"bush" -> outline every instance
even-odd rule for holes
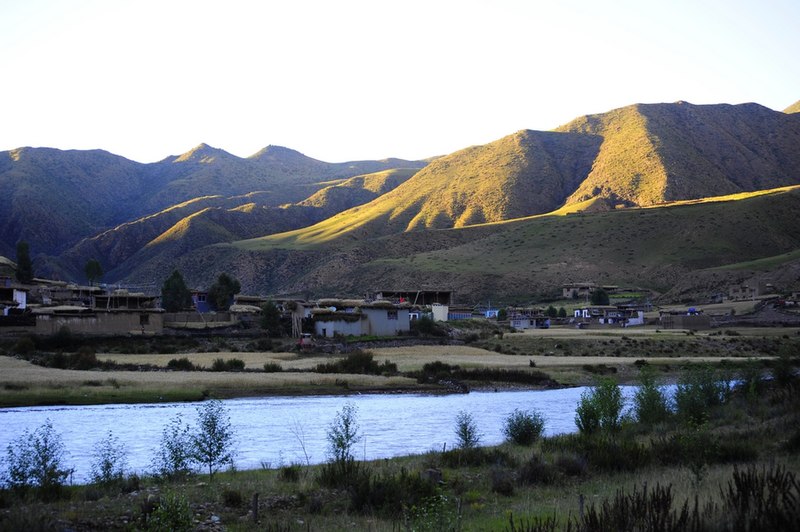
[[[633,402],[633,414],[638,422],[647,425],[652,425],[666,421],[669,417],[671,413],[668,404],[667,397],[657,383],[655,371],[651,366],[646,365],[640,367],[640,384],[634,395]]]
[[[189,357],[183,357],[179,359],[170,359],[166,367],[171,370],[182,371],[195,371],[201,369],[187,358]]]
[[[145,530],[155,532],[163,532],[167,531],[174,532],[187,532],[194,529],[193,522],[193,516],[188,502],[185,496],[167,492],[161,498],[157,506],[153,511],[146,519]]]
[[[113,434],[110,430],[104,439],[97,443],[94,450],[94,459],[91,466],[91,478],[92,482],[106,486],[110,486],[116,484],[121,484],[124,478],[125,466],[125,456],[126,454],[124,446]]]
[[[273,362],[268,362],[264,364],[263,368],[265,372],[270,373],[281,372],[282,368],[280,364]]]
[[[178,413],[162,430],[162,435],[160,444],[153,461],[153,467],[157,475],[167,479],[174,479],[184,477],[191,471],[192,461],[192,445],[189,427],[183,424],[181,417]]]
[[[223,490],[222,495],[222,502],[226,507],[237,508],[241,507],[243,503],[243,497],[240,491],[228,488]]]
[[[527,485],[546,485],[553,484],[558,478],[558,471],[554,466],[546,462],[541,455],[533,454],[531,458],[520,467],[518,471],[518,479],[520,483]]]
[[[456,445],[458,449],[472,449],[478,446],[482,436],[479,432],[476,424],[471,414],[465,411],[460,411],[456,418],[456,424],[455,433],[457,438]]]
[[[530,445],[540,438],[543,431],[545,422],[544,417],[537,411],[525,412],[516,409],[506,420],[503,432],[507,440],[515,443],[519,445]]]
[[[768,470],[765,466],[758,470],[754,465],[743,471],[735,469],[727,487],[721,490],[725,514],[735,530],[796,530],[800,521],[800,483],[794,473],[788,472],[781,466],[772,466]]]
[[[403,467],[398,474],[386,474],[379,476],[373,476],[367,472],[358,477],[358,482],[351,486],[350,493],[350,510],[365,513],[376,513],[386,518],[397,519],[401,517],[404,510],[422,504],[424,500],[436,495],[437,487],[431,482],[421,477],[419,473],[411,474]]]
[[[211,368],[212,371],[221,372],[226,372],[243,371],[245,368],[245,364],[243,360],[236,358],[231,358],[227,360],[223,360],[222,358],[216,358],[213,362]]]
[[[372,353],[361,351],[354,351],[345,358],[332,363],[318,364],[314,371],[321,373],[336,373],[357,374],[380,375],[397,374],[397,365],[389,361],[385,361],[381,364],[374,360]]]
[[[32,355],[36,350],[36,344],[30,336],[24,336],[18,340],[11,349],[11,352],[24,357]]]
[[[279,471],[279,476],[280,480],[287,482],[298,482],[300,478],[301,468],[300,464],[292,464],[287,466],[281,467]]]
[[[34,487],[41,500],[52,500],[58,498],[66,480],[72,470],[64,467],[63,462],[66,451],[61,437],[54,429],[51,422],[48,418],[45,423],[30,434],[26,429],[20,438],[8,445],[6,454],[7,472],[6,484],[15,491],[24,493]]]
[[[682,420],[692,425],[699,425],[707,421],[710,415],[711,409],[721,405],[726,401],[729,390],[727,383],[719,378],[711,366],[702,366],[684,372],[677,386],[674,398],[676,413]]]
[[[596,385],[583,393],[576,411],[575,423],[582,434],[592,434],[600,430],[608,432],[619,430],[621,423],[621,414],[624,404],[620,388],[613,379],[600,379]]]

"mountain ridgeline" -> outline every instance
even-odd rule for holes
[[[0,154],[0,185],[6,193],[0,200],[0,253],[9,256],[17,239],[28,240],[40,263],[57,275],[79,279],[87,258],[99,258],[107,273],[105,280],[158,284],[177,266],[196,287],[208,284],[221,270],[236,274],[248,292],[328,295],[361,293],[371,288],[455,288],[474,297],[547,294],[553,283],[590,279],[649,287],[666,292],[701,278],[710,291],[706,269],[782,255],[790,258],[773,261],[784,273],[793,267],[792,251],[800,248],[800,223],[792,216],[775,215],[775,205],[795,209],[800,181],[800,112],[776,112],[759,105],[697,105],[681,102],[670,104],[640,104],[578,118],[550,132],[523,130],[483,146],[475,146],[426,161],[382,160],[334,164],[317,161],[287,148],[269,147],[245,160],[203,144],[183,155],[144,165],[101,151],[83,152],[25,148]],[[769,234],[742,250],[754,227],[737,222],[745,213]],[[618,245],[616,237],[630,239],[615,254],[600,250]],[[683,230],[681,239],[664,232],[662,224]],[[720,227],[702,218],[711,215],[728,223]],[[718,283],[731,281],[731,273],[717,275]],[[714,202],[685,202],[729,195]]]

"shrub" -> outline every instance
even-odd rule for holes
[[[411,474],[404,468],[397,474],[386,474],[379,476],[365,474],[358,477],[359,481],[350,488],[350,502],[351,510],[367,513],[376,513],[390,519],[396,519],[402,516],[404,510],[420,504],[425,500],[436,495],[437,487],[418,473]]]
[[[168,361],[167,368],[169,369],[179,371],[195,371],[201,369],[187,358],[189,357],[183,357],[179,359],[172,359]]]
[[[541,455],[533,454],[531,458],[520,467],[518,471],[518,479],[520,483],[528,485],[537,485],[535,484],[548,485],[554,483],[558,477],[558,471],[554,466],[546,462]]]
[[[61,437],[54,429],[51,422],[48,418],[45,423],[30,434],[26,429],[19,439],[9,444],[7,448],[6,461],[8,470],[6,482],[10,488],[23,493],[34,487],[42,500],[51,500],[57,498],[71,470],[64,467],[63,462],[66,451]]]
[[[186,497],[170,492],[166,492],[161,498],[157,506],[146,519],[145,528],[147,531],[160,532],[164,531],[177,532],[187,532],[194,529],[191,510]]]
[[[671,486],[663,487],[658,484],[651,488],[644,486],[641,491],[634,488],[632,493],[628,494],[618,489],[613,498],[606,500],[598,507],[592,503],[576,524],[577,530],[613,530],[617,531],[638,530],[681,531],[696,530],[698,517],[696,506],[694,514],[688,510],[688,501],[680,508],[673,508],[674,497]]]
[[[633,412],[637,421],[647,425],[651,425],[663,422],[669,418],[670,414],[667,397],[657,383],[655,371],[651,366],[645,365],[640,367],[640,384],[634,395],[633,402]]]
[[[530,445],[540,438],[544,428],[545,421],[543,415],[536,411],[524,412],[517,409],[507,417],[503,432],[506,439],[519,445]]]
[[[674,399],[677,416],[689,424],[698,425],[703,423],[709,418],[711,409],[721,405],[726,401],[729,390],[727,384],[717,376],[715,371],[709,366],[701,366],[684,372],[677,386]]]
[[[301,467],[299,464],[292,464],[287,466],[281,467],[279,471],[279,476],[280,480],[288,482],[295,482],[299,481],[300,477]]]
[[[231,358],[227,360],[223,360],[222,358],[216,358],[213,362],[211,368],[212,371],[220,372],[235,371],[243,371],[245,368],[245,364],[243,360],[236,358]]]
[[[620,428],[621,420],[621,414],[624,404],[620,387],[611,379],[600,379],[596,385],[583,393],[576,411],[576,424],[580,432],[586,434],[592,434],[599,430],[608,431],[615,431]]]
[[[736,469],[726,487],[720,490],[726,515],[736,530],[796,530],[800,520],[800,483],[794,473],[788,472],[781,466],[772,466],[768,470],[765,466],[758,470],[754,465],[743,471]]]
[[[511,472],[505,469],[498,467],[494,467],[490,469],[491,491],[506,496],[511,496],[514,492],[514,478]]]
[[[243,497],[240,491],[228,488],[223,490],[222,495],[222,501],[225,506],[233,508],[238,508],[242,506],[243,502]]]
[[[361,351],[356,351],[351,353],[345,358],[332,363],[320,364],[314,370],[319,373],[339,373],[380,375],[397,373],[397,365],[389,361],[385,361],[381,364],[374,360],[372,353]]]
[[[192,445],[189,427],[183,424],[181,417],[178,413],[162,430],[162,435],[160,444],[153,461],[153,467],[157,475],[169,479],[173,479],[183,477],[191,471],[192,461]]]
[[[587,475],[588,471],[588,464],[585,458],[575,453],[567,453],[563,454],[559,454],[555,461],[555,466],[565,475],[569,477],[583,477]]]
[[[126,454],[124,446],[113,434],[110,430],[104,439],[97,443],[94,450],[94,459],[91,466],[91,473],[90,475],[92,482],[103,485],[108,486],[115,484],[121,484],[124,478],[125,466],[125,456]]]
[[[473,417],[470,413],[462,410],[457,415],[455,432],[457,440],[456,445],[459,449],[472,449],[479,446],[481,436]]]
[[[282,368],[280,364],[275,362],[266,362],[263,367],[264,371],[268,373],[281,372]]]

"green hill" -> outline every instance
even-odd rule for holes
[[[567,203],[582,201],[592,197],[603,197],[621,200],[626,205],[651,205],[666,201],[704,197],[779,187],[798,183],[800,179],[800,120],[755,104],[731,105],[695,105],[680,102],[673,104],[635,105],[599,115],[582,117],[560,128],[564,131],[589,133],[602,136],[604,140],[591,171],[584,182],[568,199]]]
[[[228,271],[247,281],[254,292],[319,295],[359,294],[372,289],[453,289],[461,302],[495,301],[520,303],[558,294],[562,283],[589,280],[605,283],[646,288],[665,294],[665,300],[680,299],[687,294],[708,294],[727,291],[729,286],[758,276],[762,280],[774,275],[785,289],[799,289],[798,276],[787,275],[800,265],[796,255],[800,247],[800,228],[795,213],[800,211],[800,186],[696,201],[678,202],[647,208],[540,215],[503,222],[445,230],[399,233],[372,240],[338,240],[297,247],[277,247],[267,252],[239,243],[207,247],[180,258],[179,266],[197,284],[213,280],[214,271]],[[758,269],[741,263],[772,257],[768,268],[759,260]]]

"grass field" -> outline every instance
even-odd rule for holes
[[[208,396],[229,397],[395,391],[402,390],[433,391],[429,385],[422,385],[409,377],[318,373],[312,371],[317,365],[342,359],[345,355],[304,354],[293,352],[252,352],[236,351],[194,352],[188,351],[168,354],[97,353],[100,362],[154,366],[165,371],[82,371],[47,368],[6,356],[0,358],[0,406],[47,404],[84,404],[110,402],[148,402],[198,400]],[[393,362],[400,372],[419,371],[426,364],[438,361],[464,369],[483,368],[544,372],[561,385],[569,386],[590,384],[600,375],[612,374],[619,382],[630,383],[636,381],[642,359],[660,369],[663,381],[672,381],[681,368],[694,363],[724,364],[732,370],[751,359],[769,360],[777,356],[782,345],[798,343],[797,329],[738,329],[734,331],[712,331],[689,334],[685,331],[660,331],[650,328],[583,330],[571,328],[553,328],[506,334],[477,341],[470,345],[425,345],[369,349],[378,363]],[[168,361],[184,357],[200,368],[210,369],[216,359],[241,359],[245,365],[245,372],[185,371],[166,371]],[[263,372],[264,364],[278,364],[280,372]],[[492,383],[472,383],[473,387],[496,386]]]
[[[88,404],[108,402],[158,402],[188,400],[199,400],[207,396],[219,397],[339,393],[346,393],[362,390],[400,390],[416,386],[415,380],[402,377],[385,377],[369,375],[338,375],[291,372],[270,373],[232,372],[122,371],[83,371],[46,368],[5,356],[0,356],[0,406],[10,406],[40,404]],[[119,361],[119,355],[111,356]]]

